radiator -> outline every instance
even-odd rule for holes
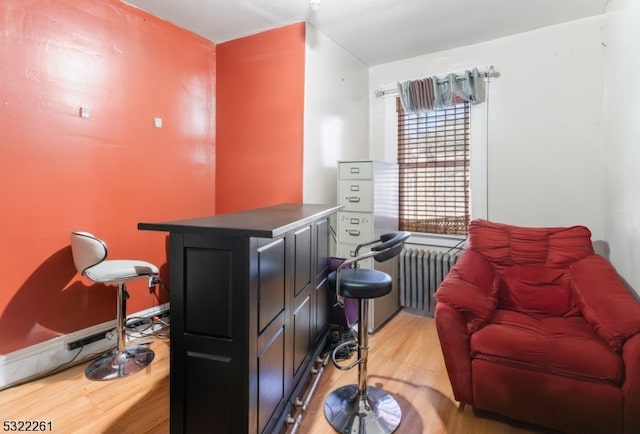
[[[419,249],[405,249],[400,253],[399,276],[400,306],[428,315],[433,317],[435,304],[434,294],[442,281],[459,258],[463,250],[457,250],[449,252],[434,251]]]

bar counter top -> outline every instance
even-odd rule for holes
[[[241,235],[250,237],[273,238],[286,233],[290,228],[310,222],[331,214],[339,210],[344,205],[302,204],[289,203],[254,209],[246,211],[173,221],[153,223],[138,223],[138,229],[143,230],[165,231],[170,232],[223,232],[227,235]]]

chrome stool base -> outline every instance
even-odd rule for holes
[[[133,346],[120,351],[116,350],[111,353],[105,354],[90,364],[85,370],[85,374],[88,379],[99,381],[117,379],[132,374],[141,370],[151,363],[154,357],[154,352],[148,348]]]
[[[372,386],[367,386],[367,393],[364,397],[359,394],[358,386],[354,384],[338,388],[329,394],[324,404],[325,417],[336,431],[346,434],[356,433],[379,434],[388,434],[394,432],[400,423],[401,419],[401,410],[399,405],[393,397],[383,390]]]

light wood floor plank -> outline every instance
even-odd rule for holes
[[[116,381],[98,382],[87,380],[84,375],[84,370],[89,363],[84,363],[50,376],[23,385],[0,391],[0,419],[5,420],[34,420],[51,421],[54,433],[168,433],[169,407],[169,340],[156,340],[152,345],[155,355],[154,361],[143,371]]]

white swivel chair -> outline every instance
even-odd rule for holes
[[[89,365],[85,371],[87,378],[94,380],[108,380],[120,378],[134,373],[147,366],[155,358],[152,350],[139,346],[126,347],[125,325],[127,292],[125,283],[133,278],[147,277],[152,285],[156,282],[159,270],[156,266],[148,262],[137,260],[105,260],[107,256],[107,247],[105,243],[90,233],[77,231],[71,234],[71,245],[74,264],[79,273],[93,281],[99,283],[118,285],[116,322],[117,326],[116,348],[111,352],[103,355]]]

